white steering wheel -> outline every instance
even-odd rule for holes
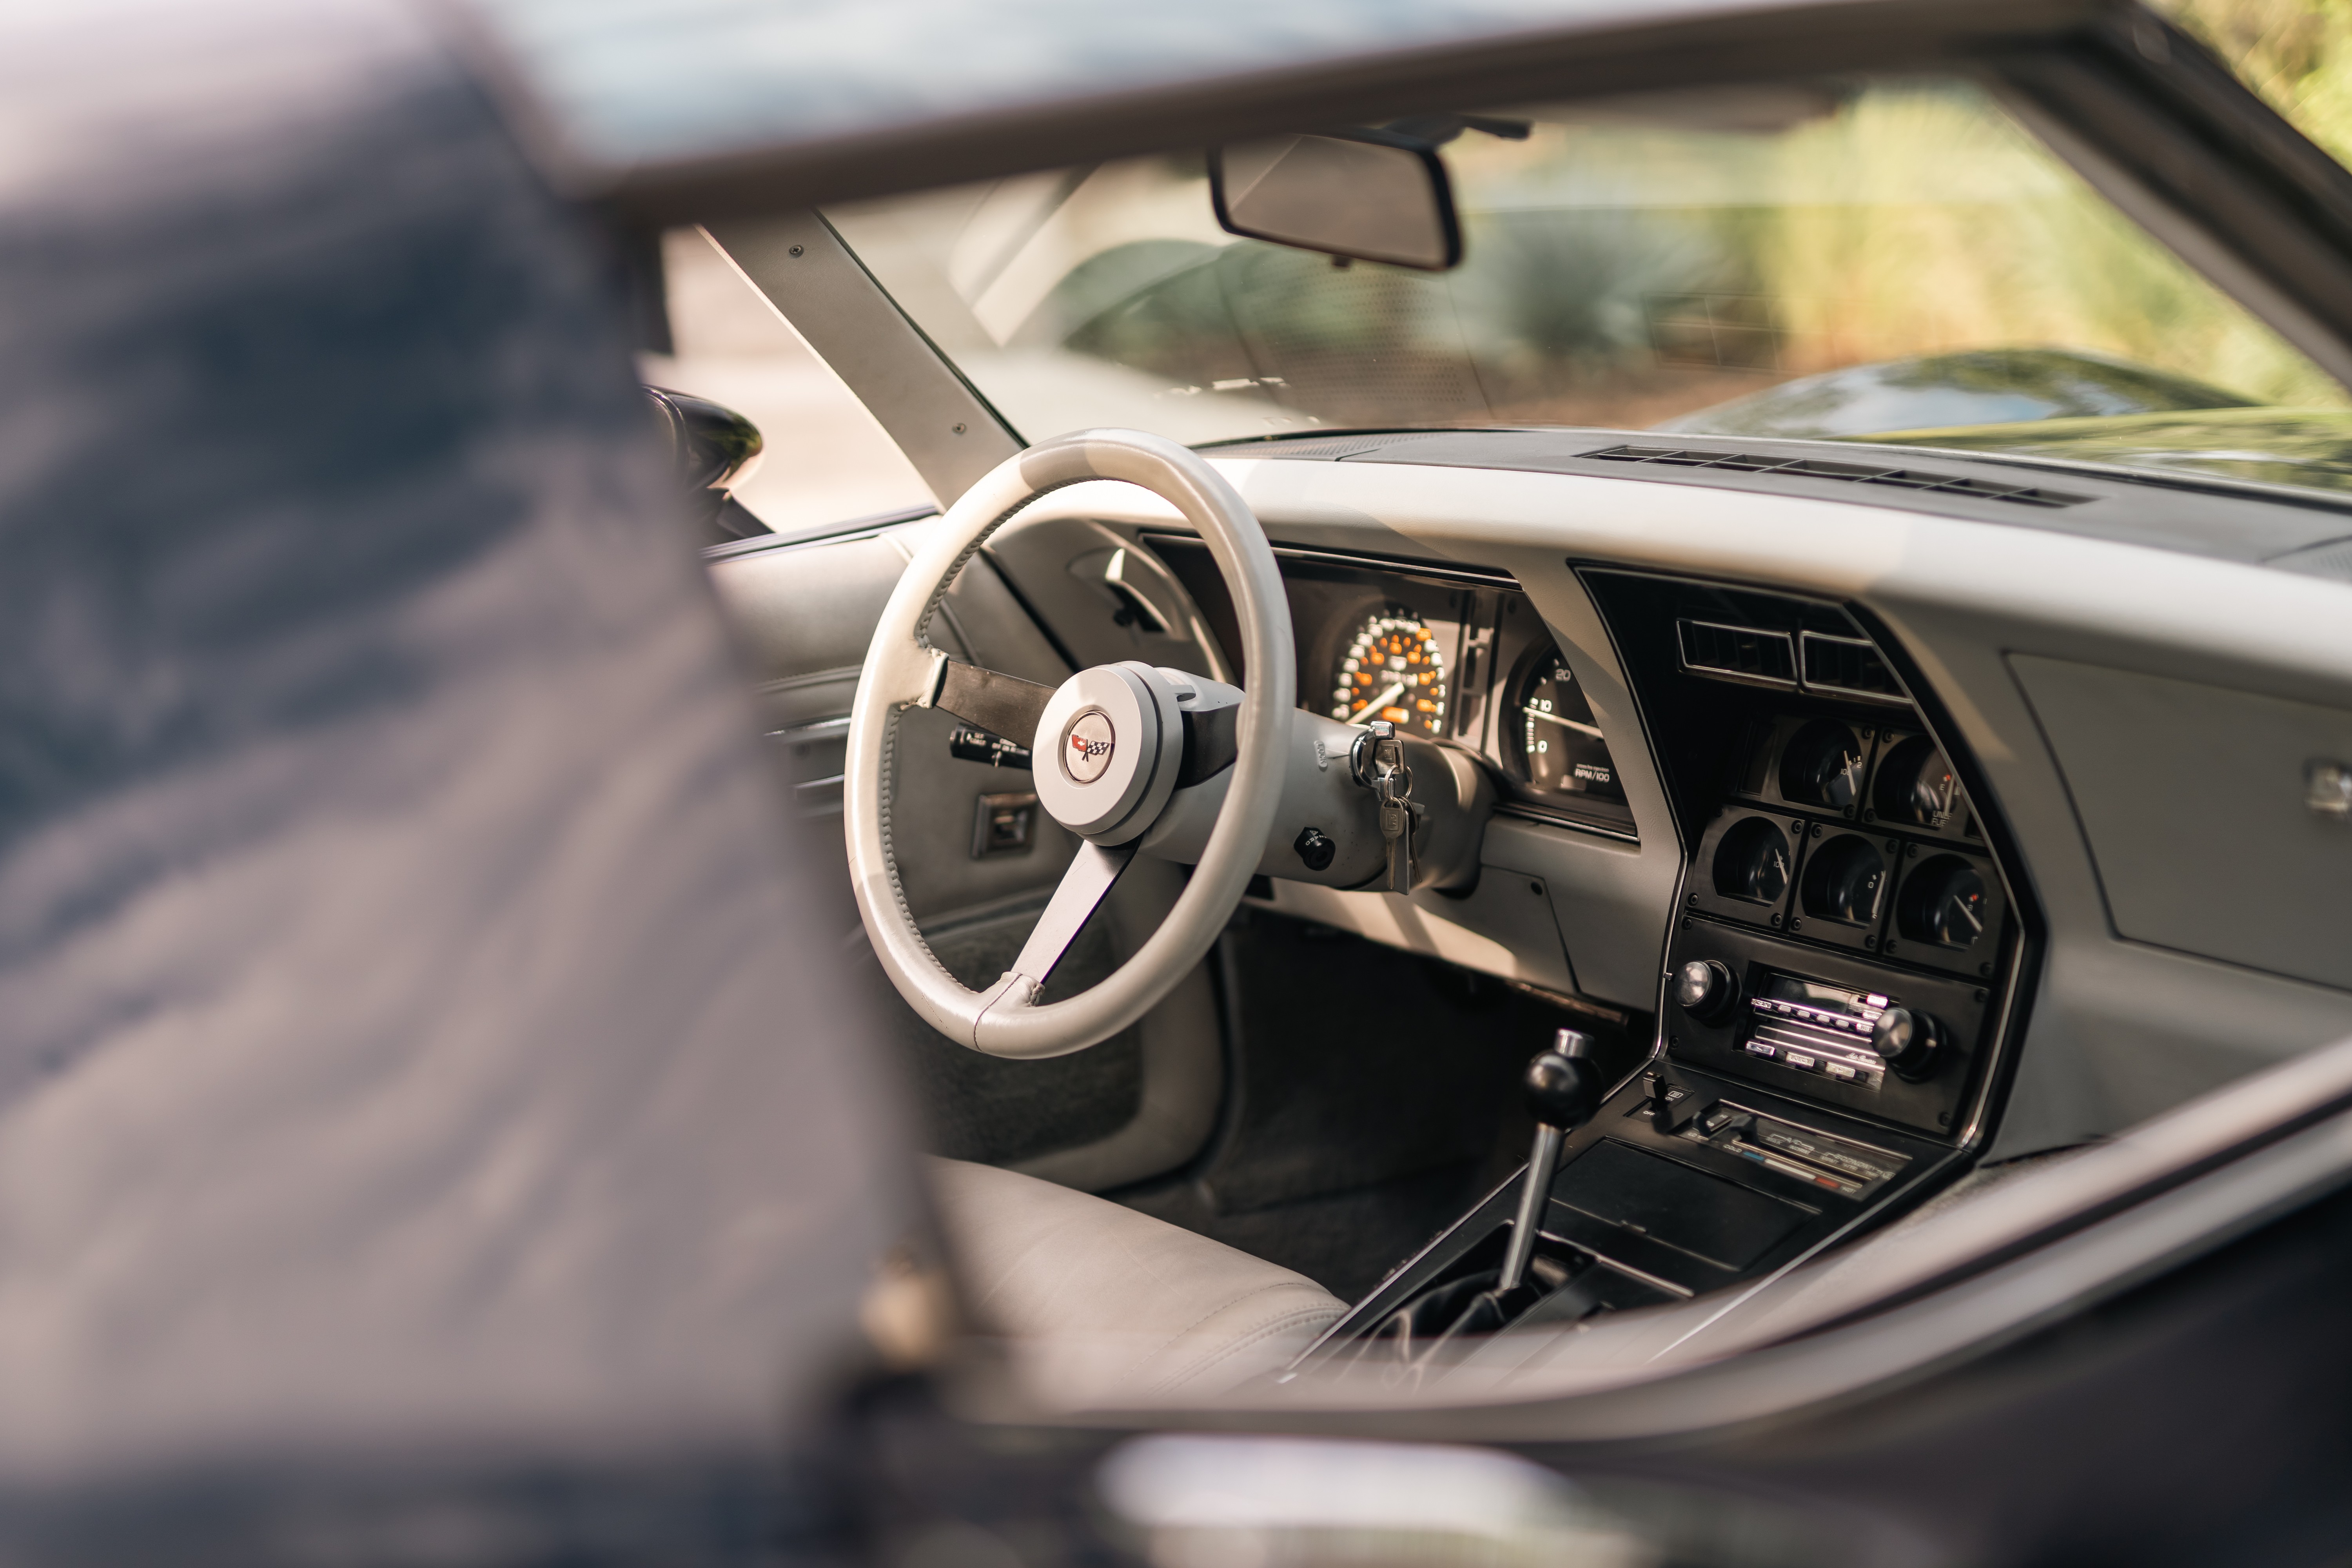
[[[1160,437],[1133,431],[1090,429],[1042,443],[1001,464],[952,506],[904,574],[875,631],[854,701],[844,788],[847,853],[861,917],[885,970],[911,1007],[949,1037],[993,1056],[1031,1058],[1066,1055],[1107,1039],[1139,1018],[1202,959],[1231,916],[1262,858],[1284,786],[1283,745],[1295,699],[1291,622],[1278,569],[1258,522],[1234,489],[1192,451]],[[1097,479],[1132,482],[1173,504],[1205,541],[1235,601],[1248,676],[1233,735],[1238,752],[1221,812],[1182,894],[1156,932],[1108,978],[1074,998],[1041,1006],[1036,993],[1134,855],[1175,789],[1185,750],[1186,709],[1197,693],[1181,677],[1139,663],[1090,667],[1053,689],[954,661],[926,640],[931,618],[956,575],[995,530],[1027,503],[1057,489]],[[902,713],[911,706],[937,706],[1031,749],[1040,804],[1083,843],[1012,969],[983,992],[965,988],[930,953],[906,903],[892,850],[892,785]]]

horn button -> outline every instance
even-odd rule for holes
[[[1083,785],[1097,782],[1108,769],[1117,742],[1117,731],[1106,711],[1097,706],[1082,710],[1065,728],[1059,757],[1064,772],[1073,783]]]
[[[1107,847],[1139,837],[1155,820],[1172,792],[1181,755],[1181,720],[1175,686],[1150,666],[1134,662],[1088,668],[1066,681],[1048,701],[1032,747],[1056,759],[1035,769],[1034,783],[1041,804],[1055,819],[1072,831]]]

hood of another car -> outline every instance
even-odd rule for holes
[[[2088,462],[2134,468],[2176,470],[2248,482],[2352,492],[2352,410],[2242,407],[2053,419],[1878,433],[1854,437],[1860,440]]]
[[[2256,400],[2188,377],[2098,354],[2049,348],[1997,348],[1862,364],[1790,380],[1755,394],[1690,413],[1654,427],[1669,432],[1840,438],[1895,430],[2002,426],[2062,419],[2248,406]]]

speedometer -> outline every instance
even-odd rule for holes
[[[1392,607],[1375,613],[1359,626],[1345,648],[1330,689],[1330,717],[1359,725],[1384,718],[1404,730],[1433,736],[1443,733],[1450,692],[1443,651],[1430,628],[1409,612]]]

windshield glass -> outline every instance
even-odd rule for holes
[[[2276,426],[2332,453],[2343,391],[2325,374],[2116,212],[1983,93],[1963,82],[1906,79],[1496,110],[1442,147],[1462,216],[1464,262],[1437,274],[1328,257],[1228,235],[1217,226],[1199,155],[1116,162],[833,209],[826,214],[877,279],[1026,439],[1091,425],[1137,426],[1192,443],[1332,429],[1533,424],[1879,439],[2063,456],[2077,436],[2106,464],[2240,463],[2241,476],[2308,484],[2305,458],[2272,458]]]

